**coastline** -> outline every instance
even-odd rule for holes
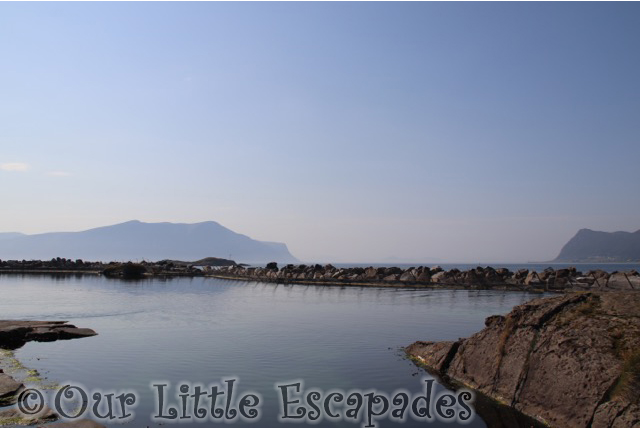
[[[27,390],[25,383],[38,384],[39,389],[56,389],[56,385],[45,385],[37,370],[31,370],[21,364],[15,357],[13,352],[31,341],[47,342],[88,337],[98,335],[94,330],[87,328],[79,328],[65,321],[40,321],[0,320],[0,366],[0,408],[8,407],[0,411],[0,426],[15,426],[40,425],[58,421],[61,417],[49,407],[43,406],[37,413],[24,414],[14,406],[23,392]],[[56,427],[81,428],[105,428],[101,425],[85,419],[74,421],[55,424]]]
[[[418,365],[454,384],[473,389],[495,401],[529,416],[548,426],[605,428],[633,426],[640,420],[640,408],[638,399],[640,388],[640,322],[640,293],[627,292],[581,292],[532,300],[516,307],[506,316],[498,315],[487,317],[484,329],[468,338],[445,342],[415,342],[406,348],[407,355]]]
[[[335,267],[331,264],[299,265],[289,264],[279,268],[276,262],[268,263],[264,268],[236,264],[220,266],[210,265],[197,265],[187,262],[178,262],[166,260],[158,262],[112,262],[108,263],[75,261],[57,258],[50,261],[0,261],[0,274],[27,275],[102,275],[109,278],[130,279],[141,279],[153,277],[209,277],[227,280],[325,286],[454,289],[485,290],[499,290],[562,293],[587,290],[610,291],[625,290],[640,291],[640,274],[636,270],[607,272],[600,269],[593,269],[586,272],[579,271],[575,266],[559,268],[548,267],[540,271],[523,268],[512,271],[505,267],[476,267],[465,270],[454,268],[446,270],[439,266],[431,267],[422,266],[402,268],[397,266]]]

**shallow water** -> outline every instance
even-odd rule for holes
[[[27,366],[38,370],[51,381],[80,383],[88,390],[133,390],[139,395],[134,419],[125,425],[134,427],[160,426],[149,418],[156,411],[157,393],[149,386],[156,381],[169,381],[170,403],[179,403],[175,396],[177,385],[185,381],[206,385],[233,376],[238,377],[237,392],[257,391],[262,396],[259,422],[251,425],[272,427],[279,426],[280,394],[274,384],[302,379],[305,389],[332,390],[371,389],[391,395],[400,388],[416,394],[424,389],[423,377],[431,378],[403,357],[401,348],[417,340],[452,340],[470,335],[481,329],[486,316],[510,312],[511,307],[541,295],[503,291],[426,290],[284,285],[227,281],[209,278],[178,278],[164,281],[159,279],[129,282],[89,276],[79,277],[20,276],[2,275],[0,279],[1,319],[68,320],[80,327],[92,328],[100,334],[95,337],[49,343],[28,343],[15,354]],[[324,419],[318,426],[361,426],[357,424]],[[425,422],[408,419],[402,427],[424,426]],[[481,427],[486,424],[477,416],[468,426]],[[453,426],[457,424],[433,421],[429,426]],[[382,419],[377,426],[396,426],[388,419]],[[191,426],[205,426],[192,421]]]

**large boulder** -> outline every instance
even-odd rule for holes
[[[638,405],[640,392],[640,292],[586,292],[535,300],[516,307],[506,316],[494,316],[487,319],[486,328],[467,339],[461,340],[455,349],[450,342],[417,342],[406,349],[408,353],[425,365],[494,399],[553,427],[594,427],[631,426],[640,420]]]

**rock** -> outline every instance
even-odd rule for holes
[[[485,321],[486,328],[467,339],[461,339],[456,350],[450,342],[417,342],[406,349],[408,353],[429,367],[490,397],[552,426],[561,427],[631,426],[640,420],[638,401],[640,383],[640,292],[582,292],[552,298],[538,299],[516,307],[506,316],[491,316]]]
[[[0,406],[4,406],[15,403],[17,398],[17,394],[24,389],[24,385],[16,381],[10,376],[4,373],[0,373]]]
[[[416,279],[419,282],[423,282],[427,283],[431,281],[431,276],[428,270],[425,270],[420,273]]]
[[[431,282],[434,283],[439,283],[443,282],[447,275],[447,272],[441,270],[439,271],[433,275],[431,277]],[[434,270],[433,268],[432,271]]]
[[[543,282],[540,277],[537,273],[536,271],[532,271],[527,274],[523,284],[531,286],[538,285],[538,286],[543,284]]]
[[[5,424],[2,422],[9,422],[13,425],[31,425],[49,422],[57,420],[59,416],[54,411],[45,405],[38,413],[32,415],[21,413],[18,408],[12,408],[0,411],[0,426]]]
[[[433,369],[439,373],[444,374],[457,350],[460,342],[416,342],[407,348],[407,352],[413,357],[418,359],[423,364]]]
[[[598,407],[593,419],[592,428],[623,428],[632,427],[637,428],[640,424],[638,417],[640,413],[640,407],[636,404],[626,405],[619,401],[610,401]]]
[[[607,288],[617,290],[640,290],[640,277],[624,272],[618,272],[611,274],[606,285]]]
[[[406,272],[401,275],[400,274],[399,280],[405,282],[414,282],[416,278],[415,277],[411,272]]]
[[[373,267],[370,267],[365,270],[365,278],[370,279],[376,279],[378,274],[378,270],[377,269]]]
[[[90,329],[84,328],[78,328],[64,321],[16,321],[0,320],[0,348],[11,349],[16,349],[22,346],[29,341],[52,341],[94,336],[98,333]]]
[[[276,262],[270,262],[266,264],[266,269],[274,270],[278,270],[278,266]]]

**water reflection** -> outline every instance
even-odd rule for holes
[[[181,381],[208,383],[229,376],[239,376],[243,390],[252,389],[260,392],[266,400],[259,426],[277,426],[278,403],[273,383],[303,378],[307,385],[322,389],[372,388],[390,393],[402,387],[416,392],[421,389],[419,372],[413,364],[401,357],[400,348],[418,340],[450,340],[471,335],[483,327],[484,317],[498,313],[507,313],[513,306],[540,295],[503,291],[423,290],[270,284],[199,278],[154,279],[138,282],[126,282],[89,276],[59,279],[43,276],[0,276],[2,318],[11,319],[63,319],[98,332],[98,336],[79,340],[47,343],[29,343],[17,353],[25,364],[58,381],[72,380],[90,388],[111,389],[134,389],[140,393],[141,404],[131,426],[156,426],[148,419],[155,409],[150,382],[163,379],[175,384]],[[356,426],[350,423],[325,422],[319,426]],[[425,424],[409,420],[404,426],[412,427]],[[478,418],[469,426],[482,427],[484,423]],[[434,422],[431,426],[452,426]],[[381,426],[394,425],[386,420]]]

